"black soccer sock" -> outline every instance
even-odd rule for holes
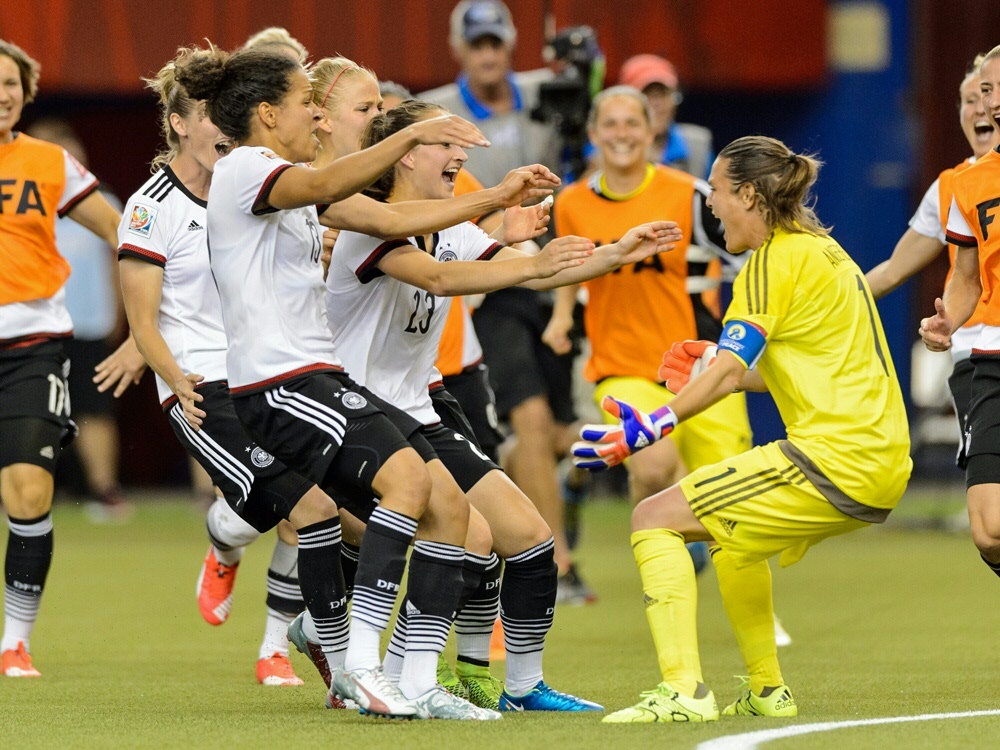
[[[399,682],[400,691],[411,700],[435,687],[438,658],[444,649],[462,592],[462,573],[465,551],[462,547],[445,543],[421,540],[414,543],[407,584],[407,596],[403,604],[407,618],[406,649]]]
[[[362,540],[355,582],[352,611],[352,618],[360,620],[380,630],[384,630],[388,625],[398,594],[405,566],[407,550],[417,528],[418,520],[378,506],[372,513]]]
[[[557,567],[554,561],[554,542],[551,538],[523,552],[505,559],[500,596],[500,612],[504,629],[509,689],[516,695],[531,688],[541,678],[541,657],[546,636],[553,622],[557,580]]]
[[[341,563],[343,571],[348,599],[352,599],[357,573],[360,554],[360,548],[343,542],[341,548]]]
[[[454,623],[458,660],[481,666],[489,666],[490,641],[495,622],[499,612],[500,578],[502,567],[496,553],[484,556],[466,552],[463,574],[464,586],[463,599]]]
[[[42,594],[53,554],[53,527],[50,514],[46,513],[40,517],[29,519],[8,518],[9,534],[5,562],[5,613],[6,621],[2,649],[16,648],[18,641],[28,641],[38,614]]]
[[[298,561],[299,583],[304,600],[314,623],[324,652],[333,653],[346,651],[349,631],[346,594],[340,562],[341,529],[339,516],[298,530]]]
[[[465,556],[465,548],[444,543],[421,540],[414,543],[407,584],[408,591],[405,603],[408,625],[406,647],[407,651],[443,651],[462,592],[462,572]]]
[[[991,562],[981,555],[981,558],[986,565],[1000,578],[1000,563],[993,563]]]

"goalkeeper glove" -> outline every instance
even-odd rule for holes
[[[696,377],[715,361],[718,349],[716,345],[709,341],[696,341],[689,340],[673,344],[670,350],[663,355],[663,363],[659,369],[658,374],[659,379],[666,384],[667,389],[673,393],[678,393],[685,385]]]
[[[677,425],[677,417],[667,405],[650,414],[646,414],[626,403],[607,396],[602,400],[602,408],[620,421],[618,425],[584,425],[580,433],[582,440],[573,444],[571,449],[575,466],[596,471],[600,471],[619,464],[633,453],[668,435]]]

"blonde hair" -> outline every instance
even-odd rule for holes
[[[789,233],[807,233],[820,236],[828,236],[831,230],[820,222],[813,208],[814,200],[810,194],[810,189],[816,181],[822,162],[813,155],[795,153],[779,140],[762,136],[747,136],[733,141],[720,151],[718,158],[728,160],[726,174],[735,190],[748,183],[753,185],[762,209],[764,220],[770,228],[779,227]]]
[[[982,56],[978,67],[981,75],[982,65],[995,59],[1000,59],[1000,45],[998,45]]]
[[[616,85],[603,90],[595,96],[591,104],[587,122],[587,128],[592,129],[596,127],[600,106],[608,99],[619,96],[633,99],[640,104],[648,126],[652,127],[653,117],[648,98],[640,91],[632,86],[624,85]]]
[[[23,100],[25,104],[32,102],[37,94],[38,84],[41,68],[39,63],[18,46],[10,42],[0,39],[0,55],[10,58],[18,68],[23,92]]]
[[[369,76],[377,85],[378,79],[374,72],[366,67],[360,65],[347,58],[338,56],[331,58],[324,58],[311,65],[308,70],[309,78],[313,88],[313,102],[325,110],[334,110],[340,102],[343,89],[336,84],[343,78],[351,78],[361,74]]]
[[[304,64],[308,55],[306,48],[283,27],[268,27],[251,36],[243,45],[243,49],[251,49],[266,46],[275,46],[284,47],[294,52],[300,64]]]
[[[162,67],[154,77],[142,79],[148,88],[158,94],[160,102],[161,133],[166,144],[156,155],[151,163],[151,169],[154,173],[170,162],[180,153],[180,138],[170,122],[171,115],[176,114],[183,119],[187,118],[197,105],[197,101],[191,98],[184,87],[177,79],[177,67],[201,56],[210,56],[213,52],[195,47],[177,49],[175,58]]]

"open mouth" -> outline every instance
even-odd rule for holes
[[[231,151],[233,147],[233,143],[228,140],[218,141],[213,147],[220,157],[225,156]]]
[[[447,186],[452,189],[454,188],[458,173],[460,168],[454,167],[445,170],[442,174],[442,178]]]
[[[974,125],[974,129],[976,140],[981,143],[988,142],[993,137],[994,131],[994,125],[987,120],[983,119],[984,120],[978,120]]]

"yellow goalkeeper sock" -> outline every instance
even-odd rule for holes
[[[718,545],[711,549],[712,559],[716,569],[722,599],[750,676],[750,688],[755,695],[760,695],[765,687],[776,687],[784,684],[777,658],[777,649],[775,641],[771,575],[768,562],[764,560],[738,570],[731,556]]]
[[[630,538],[642,581],[647,615],[653,638],[663,679],[681,694],[692,698],[702,680],[696,628],[697,589],[693,564],[682,535],[667,529],[635,531]]]

